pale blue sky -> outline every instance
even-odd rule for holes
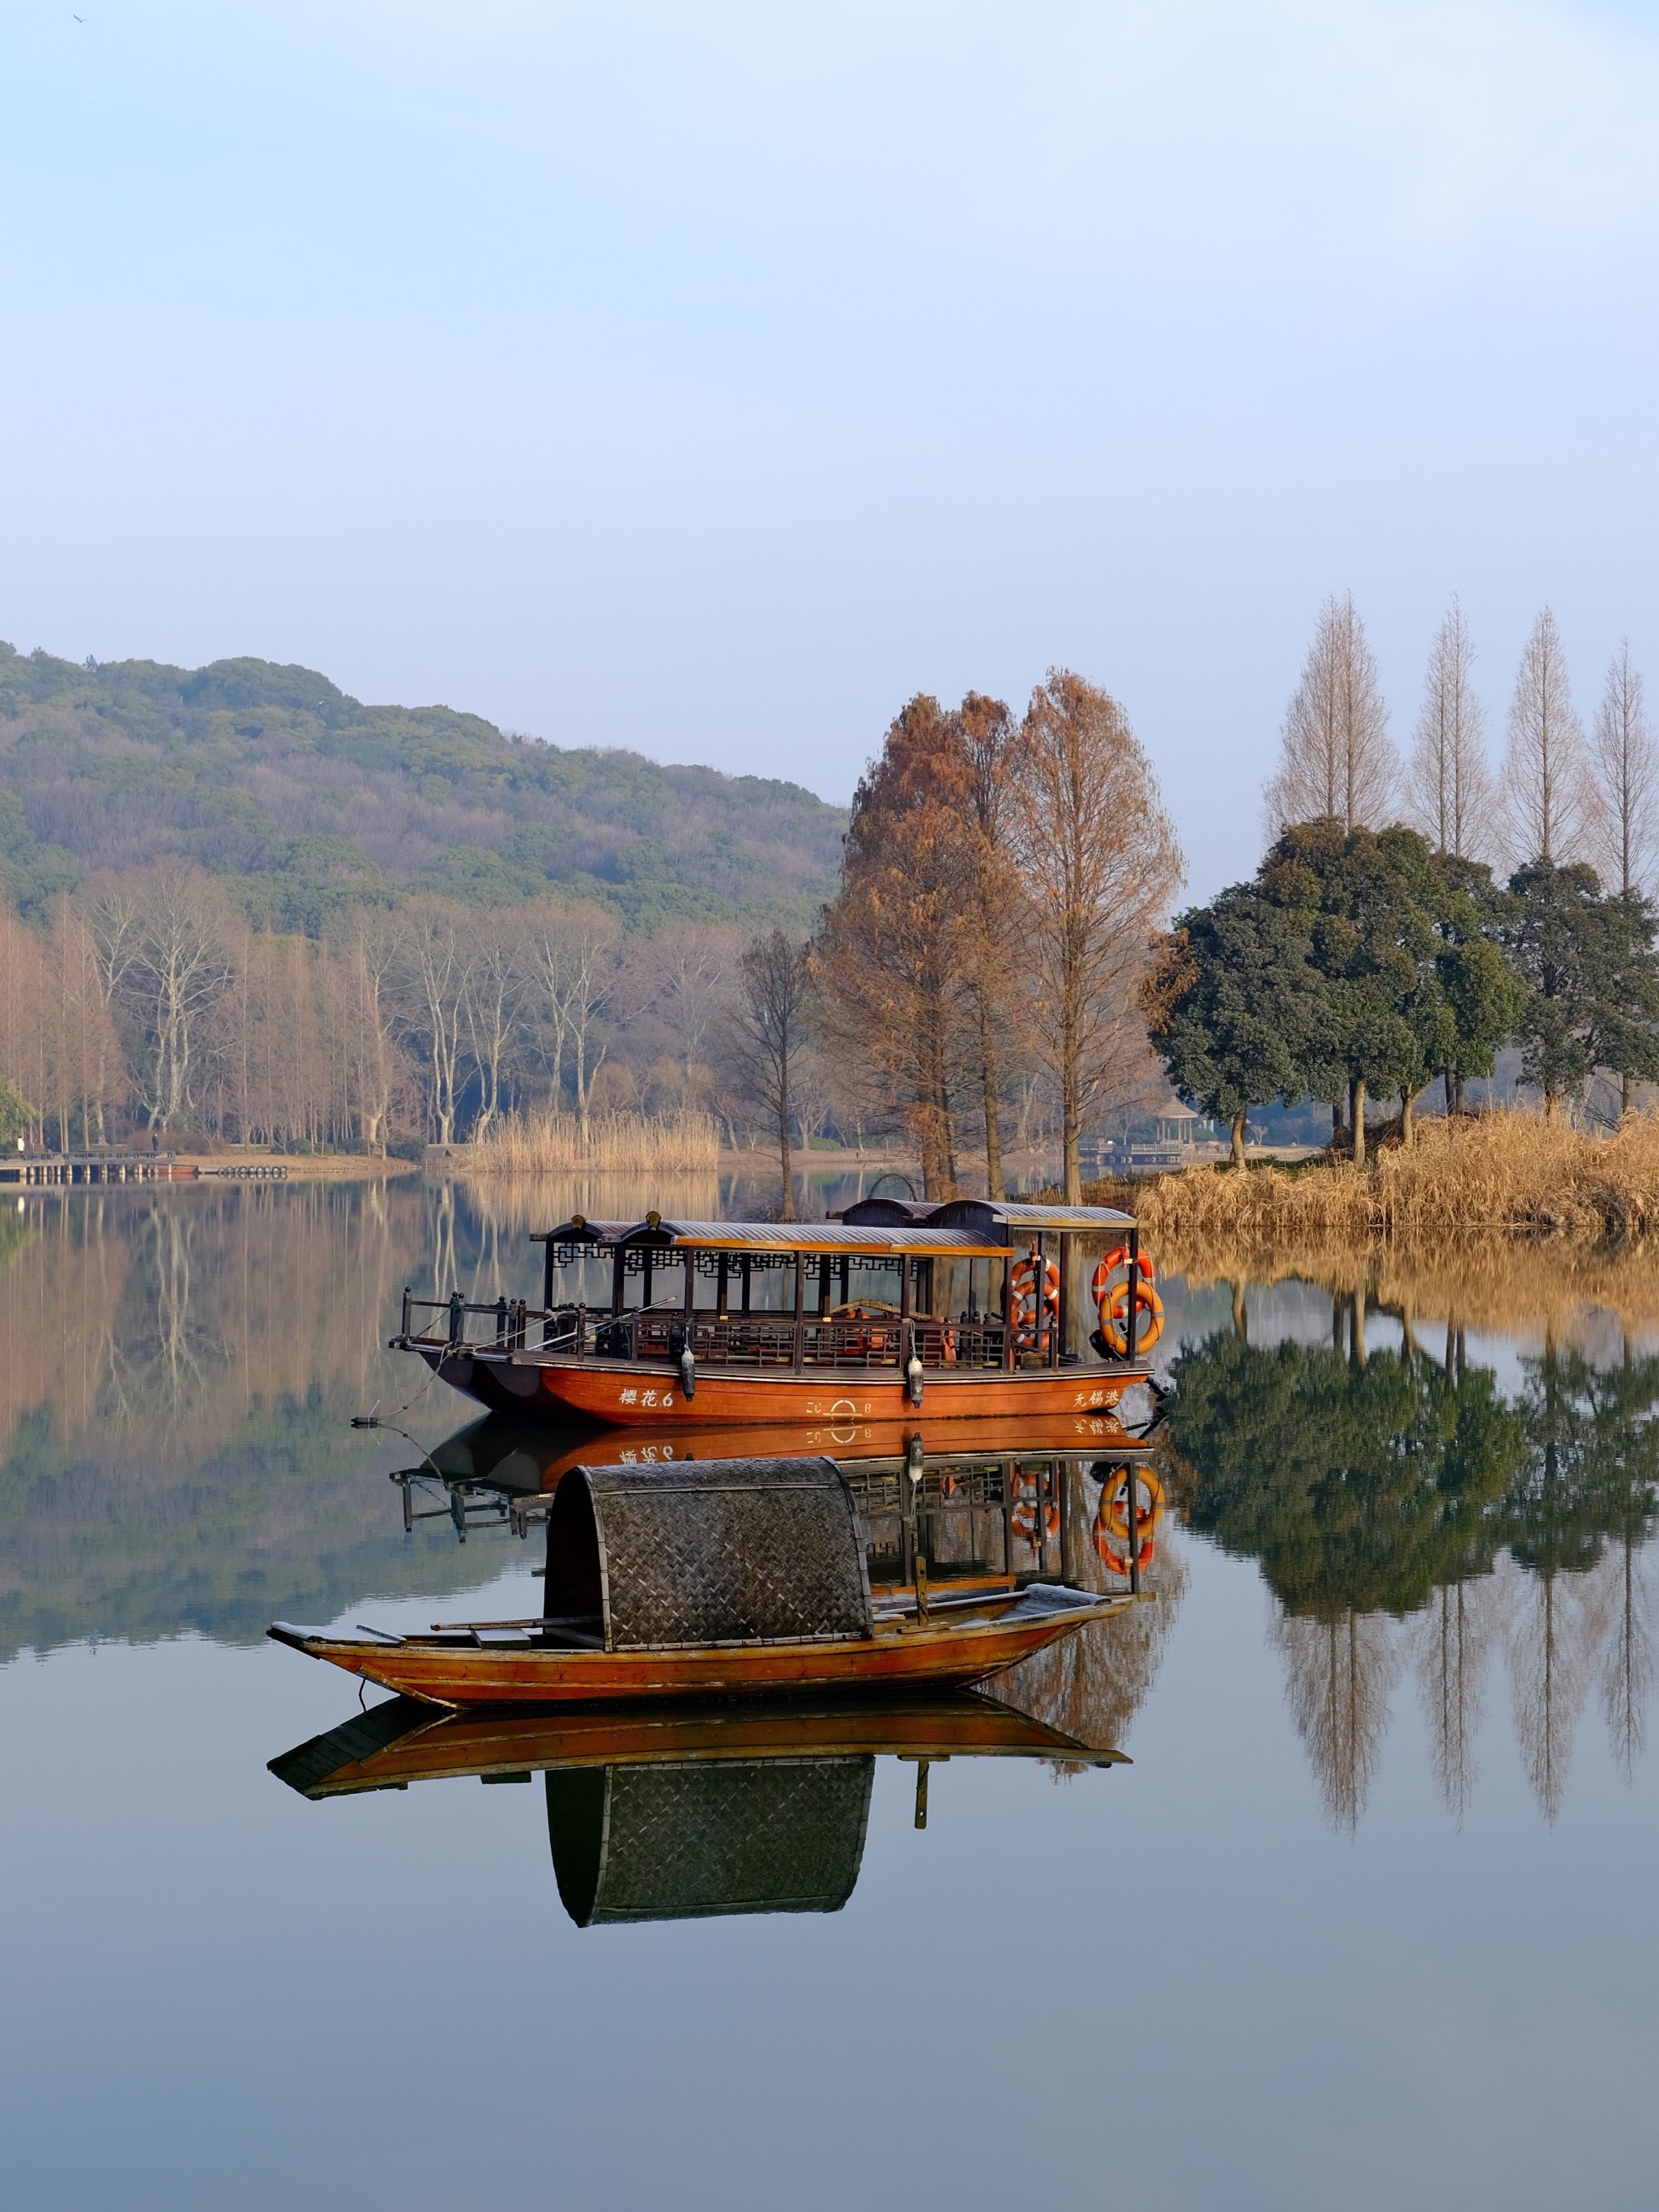
[[[338,0],[6,0],[0,10],[0,637],[79,657],[262,655],[315,665],[366,699],[462,705],[542,735],[792,776],[843,799],[893,711],[915,690],[1024,694],[1054,661],[1117,691],[1157,763],[1201,895],[1254,865],[1263,779],[1320,599],[1352,586],[1381,659],[1397,738],[1408,740],[1430,634],[1455,589],[1469,613],[1497,739],[1523,635],[1544,599],[1555,605],[1585,711],[1622,632],[1659,685],[1654,396],[1659,182],[1659,46],[1649,10],[1597,4],[1203,4],[547,5]]]

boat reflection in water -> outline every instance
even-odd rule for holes
[[[916,1765],[916,1826],[926,1826],[930,1765],[956,1757],[1040,1758],[1073,1771],[1124,1763],[1115,1750],[1095,1747],[982,1694],[966,1692],[947,1698],[897,1704],[786,1705],[689,1711],[441,1716],[413,1699],[394,1698],[270,1762],[272,1772],[307,1797],[319,1800],[476,1774],[483,1783],[526,1783],[543,1773],[550,1849],[560,1897],[577,1925],[742,1914],[839,1911],[854,1891],[861,1863],[877,1756],[890,1755]]]
[[[931,1581],[963,1590],[1050,1577],[1103,1589],[1121,1583],[1136,1595],[1156,1553],[1164,1503],[1148,1443],[1105,1413],[975,1423],[968,1439],[959,1422],[890,1421],[652,1433],[648,1440],[626,1430],[553,1431],[492,1415],[469,1425],[434,1448],[421,1466],[398,1470],[406,1529],[420,1520],[448,1517],[461,1540],[480,1522],[527,1533],[571,1467],[680,1465],[688,1461],[823,1455],[835,1459],[851,1486],[866,1541],[872,1594],[911,1587],[920,1558]]]

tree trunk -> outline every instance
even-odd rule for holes
[[[1449,1065],[1443,1072],[1446,1113],[1449,1118],[1457,1110],[1457,1085],[1454,1069]]]
[[[1547,1121],[1553,1121],[1557,1118],[1559,1104],[1559,1095],[1547,1088],[1545,1091],[1545,1115]]]
[[[1082,1204],[1079,1132],[1078,1119],[1075,1110],[1068,1101],[1063,1117],[1063,1153],[1064,1203],[1076,1206]]]
[[[781,1221],[792,1222],[796,1218],[793,1188],[793,1160],[789,1129],[789,1114],[787,1103],[779,1115],[778,1129],[781,1182]]]
[[[1620,1123],[1627,1121],[1631,1114],[1633,1102],[1633,1084],[1632,1076],[1626,1072],[1621,1075]]]
[[[1414,1140],[1414,1123],[1413,1119],[1415,1095],[1407,1086],[1402,1086],[1401,1094],[1401,1146],[1409,1150]]]
[[[988,1196],[994,1201],[1005,1197],[995,1048],[990,1036],[989,1016],[981,999],[980,1020],[983,1118],[985,1128]]]
[[[1248,1317],[1245,1285],[1243,1279],[1235,1278],[1231,1284],[1231,1317],[1235,1338],[1241,1343],[1248,1346]]]
[[[1364,1079],[1356,1077],[1350,1081],[1350,1105],[1352,1161],[1356,1168],[1365,1165],[1365,1123],[1366,1085]]]
[[[1231,1125],[1231,1164],[1236,1170],[1243,1171],[1246,1166],[1245,1146],[1246,1114],[1243,1109],[1233,1115]]]

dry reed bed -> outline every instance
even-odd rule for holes
[[[474,1143],[455,1149],[451,1164],[465,1174],[514,1177],[605,1174],[662,1175],[715,1172],[720,1160],[720,1129],[713,1116],[696,1112],[659,1116],[614,1113],[591,1116],[586,1138],[576,1117],[568,1115],[511,1115]]]
[[[1420,1126],[1413,1150],[1387,1149],[1363,1172],[1341,1161],[1318,1160],[1302,1168],[1200,1169],[1111,1189],[1110,1199],[1135,1209],[1161,1268],[1198,1283],[1267,1284],[1295,1279],[1394,1310],[1408,1319],[1504,1331],[1540,1327],[1566,1338],[1577,1333],[1589,1310],[1599,1308],[1634,1326],[1659,1326],[1659,1268],[1644,1241],[1659,1225],[1659,1115],[1641,1114],[1613,1136],[1596,1139],[1520,1111]]]
[[[1240,1174],[1226,1167],[1204,1167],[1111,1189],[1118,1202],[1132,1205],[1149,1237],[1200,1249],[1226,1242],[1266,1248],[1291,1239],[1312,1243],[1435,1241],[1564,1235],[1578,1238],[1635,1239],[1659,1231],[1659,1112],[1638,1113],[1610,1137],[1593,1137],[1520,1109],[1464,1119],[1419,1122],[1414,1146],[1384,1149],[1364,1170],[1326,1158],[1296,1168],[1261,1166]]]

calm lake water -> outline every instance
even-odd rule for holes
[[[421,1780],[422,1738],[362,1716],[348,1678],[263,1641],[269,1620],[398,1624],[539,1610],[539,1540],[516,1536],[492,1491],[431,1473],[531,1484],[558,1444],[467,1430],[477,1410],[384,1349],[402,1287],[537,1297],[539,1267],[523,1234],[580,1193],[475,1203],[452,1187],[406,1183],[36,1195],[0,1215],[0,2122],[7,2201],[23,2208],[453,2208],[497,2203],[732,2208],[1119,2203],[1138,2207],[1647,2206],[1659,2147],[1655,1759],[1650,1748],[1659,1357],[1605,1312],[1502,1335],[1340,1302],[1311,1285],[1165,1286],[1172,1410],[1156,1466],[1168,1496],[1142,1604],[1002,1687],[1024,1715],[1012,1755],[919,1759],[807,1731],[789,1756],[538,1764],[536,1745],[438,1741]],[[1005,1539],[1097,1579],[1097,1479],[1080,1460],[1002,1499],[933,1470],[923,1494],[940,1572]],[[409,1435],[349,1426],[371,1407]],[[346,1771],[392,1785],[326,1793]],[[902,1550],[902,1510],[872,1534]]]

